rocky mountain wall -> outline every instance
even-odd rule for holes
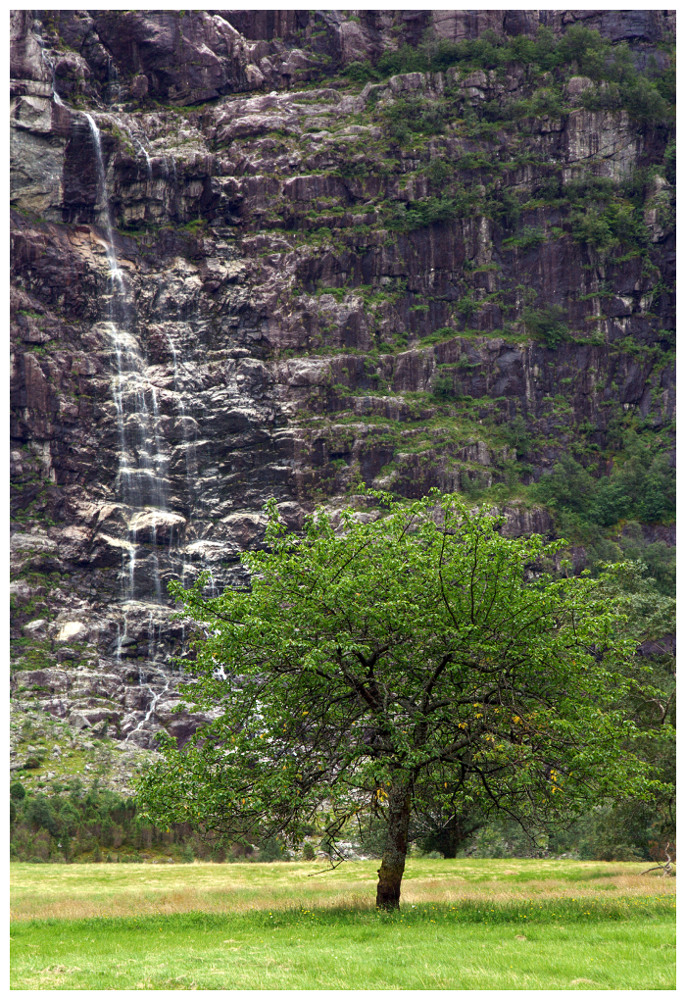
[[[674,411],[673,342],[674,321],[673,128],[654,94],[624,70],[607,79],[606,65],[627,47],[637,71],[661,83],[669,67],[675,15],[667,11],[437,11],[283,12],[17,11],[12,13],[12,572],[15,699],[124,746],[150,747],[160,725],[184,737],[194,722],[174,713],[178,672],[169,661],[185,647],[184,626],[171,620],[165,585],[210,571],[210,588],[241,582],[240,551],[262,543],[264,502],[272,496],[293,528],[318,501],[339,505],[359,481],[415,497],[433,486],[466,492],[500,488],[512,532],[555,531],[550,512],[527,502],[521,488],[543,476],[562,454],[575,454],[597,474],[610,473],[627,423],[668,451]],[[544,28],[553,50],[579,24],[601,34],[596,64],[583,54],[547,70],[515,48]],[[441,69],[382,71],[414,53],[444,60]],[[492,50],[459,49],[486,39]],[[491,66],[506,45],[513,58]]]

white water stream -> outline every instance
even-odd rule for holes
[[[108,327],[115,363],[115,372],[112,379],[112,393],[116,414],[119,446],[117,484],[119,493],[129,512],[128,546],[124,557],[128,564],[122,571],[126,600],[138,597],[136,576],[139,547],[137,537],[142,522],[149,532],[154,599],[159,602],[162,596],[157,549],[157,530],[159,521],[167,510],[167,480],[168,464],[159,430],[159,407],[155,388],[146,377],[146,361],[135,331],[135,315],[126,277],[117,257],[100,131],[93,117],[84,111],[93,142],[97,175],[97,204],[100,208],[106,234],[105,250],[109,269],[110,291],[108,306]]]
[[[120,578],[121,616],[117,615],[116,636],[112,652],[119,665],[133,651],[140,655],[139,624],[130,636],[130,615],[140,619],[141,603],[164,603],[159,556],[171,561],[180,539],[178,528],[182,520],[168,515],[169,454],[161,429],[161,411],[157,390],[148,377],[146,355],[137,332],[138,318],[127,275],[118,258],[105,159],[100,129],[93,115],[79,109],[67,108],[85,119],[92,144],[97,183],[95,207],[104,231],[103,247],[106,255],[109,286],[104,320],[111,348],[112,363],[111,390],[117,433],[117,460],[116,490],[123,504],[128,528],[124,542]],[[148,623],[147,660],[150,666],[157,661],[153,674],[145,673],[139,659],[138,686],[145,695],[136,726],[125,737],[126,742],[146,743],[159,701],[173,688],[172,677],[162,665],[166,645],[163,622],[150,610]],[[194,495],[197,476],[196,445],[197,431],[188,425],[195,424],[186,413],[181,360],[172,334],[165,333],[173,364],[173,380],[181,425],[189,498]],[[105,116],[123,130],[145,161],[148,194],[153,180],[153,165],[145,133],[109,113]],[[51,74],[53,102],[60,107],[66,107],[56,88],[55,60],[42,48],[41,55]],[[173,156],[164,156],[164,170],[172,185],[174,202],[178,199],[176,164]],[[168,534],[163,553],[160,548],[158,531],[163,524]],[[185,643],[185,630],[182,625],[181,644]],[[187,567],[183,562],[182,578]]]

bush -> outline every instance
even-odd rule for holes
[[[59,826],[50,802],[45,795],[39,794],[29,801],[28,812],[28,819],[36,829],[45,829],[53,836],[58,836],[59,832]]]
[[[505,189],[497,193],[497,195],[487,201],[485,208],[488,215],[494,220],[500,222],[505,228],[510,228],[516,225],[520,219],[521,211],[521,207],[520,202],[512,193]]]
[[[379,75],[369,61],[356,61],[347,66],[344,72],[351,82],[361,83],[365,83],[379,78]]]
[[[447,375],[439,375],[434,378],[432,388],[432,395],[437,399],[441,401],[445,401],[449,399],[454,395],[453,386],[453,381],[451,377]]]
[[[624,525],[622,533],[618,540],[621,557],[633,561],[643,563],[646,567],[646,571],[649,577],[653,579],[658,592],[665,595],[673,595],[676,588],[676,551],[674,546],[669,546],[664,541],[647,542],[640,524],[632,519]]]
[[[515,449],[518,458],[522,458],[526,456],[531,447],[532,439],[528,429],[527,423],[521,414],[518,414],[504,426],[503,432],[505,439],[510,446]]]
[[[674,140],[669,143],[665,151],[664,157],[665,173],[666,179],[672,184],[676,184],[676,143]]]
[[[269,862],[284,860],[284,852],[283,845],[277,837],[272,836],[260,844],[257,860],[260,862]]]
[[[479,309],[479,303],[471,297],[471,293],[464,296],[457,302],[455,307],[461,319],[468,323]]]
[[[518,248],[526,250],[540,245],[547,239],[544,230],[535,227],[525,226],[518,234],[503,241],[503,247],[509,249],[514,248]]]
[[[426,170],[426,177],[432,185],[439,186],[443,185],[448,179],[454,176],[455,172],[455,166],[448,161],[435,156],[430,162]]]
[[[526,327],[531,334],[544,342],[547,347],[553,349],[569,337],[569,330],[564,320],[567,314],[561,306],[553,305],[539,309],[525,308],[522,315]]]
[[[403,232],[407,232],[440,222],[449,221],[464,214],[466,206],[463,199],[453,196],[432,197],[404,204],[395,204],[393,212],[387,224],[389,229]]]
[[[547,845],[547,836],[541,834],[529,836],[515,823],[505,818],[500,818],[493,820],[479,829],[473,842],[473,856],[478,858],[539,857],[544,853]]]
[[[449,117],[449,109],[444,101],[428,102],[425,98],[413,96],[405,98],[398,98],[382,111],[382,115],[386,130],[391,137],[401,142],[407,141],[411,133],[418,134],[433,135],[442,134]]]
[[[360,83],[409,72],[438,72],[458,63],[468,69],[500,69],[514,63],[531,67],[540,73],[557,69],[589,77],[600,86],[587,90],[581,99],[590,108],[626,109],[632,118],[641,123],[670,123],[674,118],[675,86],[675,60],[661,73],[655,62],[644,72],[637,71],[632,53],[627,44],[614,45],[596,31],[574,23],[559,40],[547,28],[541,27],[535,38],[520,35],[512,38],[504,38],[488,31],[475,38],[456,43],[428,34],[418,46],[404,45],[394,51],[384,51],[375,66],[368,62],[354,62],[344,71],[350,80]],[[560,94],[548,85],[538,90],[520,111],[525,114],[559,114],[562,109]],[[493,120],[502,119],[502,107],[492,108]],[[488,119],[489,109],[483,109]]]

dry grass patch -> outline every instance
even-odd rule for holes
[[[202,911],[208,913],[239,913],[298,907],[317,909],[373,907],[378,861],[349,862],[330,872],[320,864],[304,863],[155,865],[137,864],[11,865],[11,917],[16,920],[165,915]],[[641,875],[646,863],[563,862],[547,861],[449,861],[410,859],[403,885],[402,904],[445,903],[490,900],[498,902],[602,897],[643,897],[675,892],[675,879]]]

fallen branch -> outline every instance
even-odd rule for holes
[[[340,850],[332,844],[331,847],[331,853],[328,855],[330,864],[330,868],[320,872],[309,873],[308,877],[313,877],[316,875],[326,874],[336,869],[342,863],[347,860]],[[339,859],[334,862],[334,855]]]
[[[669,853],[670,843],[668,843],[665,848],[666,862],[658,864],[639,874],[644,875],[653,871],[660,870],[662,871],[662,877],[666,877],[672,875],[673,871],[673,866],[672,859]]]

